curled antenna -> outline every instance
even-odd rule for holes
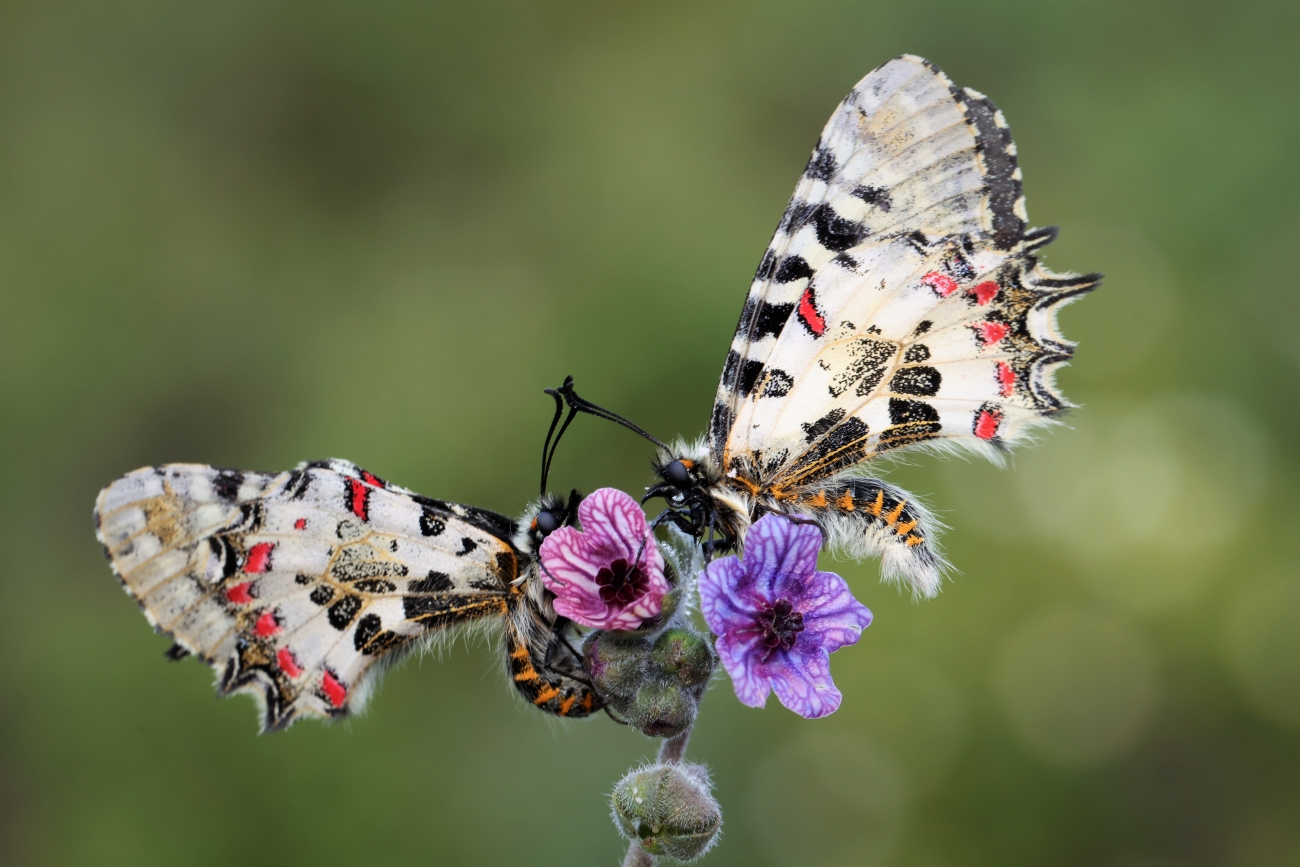
[[[577,414],[578,410],[571,407],[567,417],[556,434],[556,429],[564,409],[564,400],[556,389],[547,388],[544,393],[553,396],[556,406],[555,413],[544,443],[541,476],[540,495],[544,497],[547,492],[547,483],[551,465],[555,452],[564,433]],[[566,385],[571,383],[572,377],[568,378]],[[552,434],[556,435],[552,445]]]
[[[655,444],[659,448],[669,451],[668,446],[629,420],[613,412],[593,404],[577,395],[573,387],[573,376],[568,376],[560,389],[547,389],[546,392],[557,398],[557,420],[559,416],[558,402],[561,397],[570,408],[570,420],[575,412],[581,412],[611,421],[625,427]]]

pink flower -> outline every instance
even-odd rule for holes
[[[630,495],[610,487],[595,490],[577,508],[582,531],[565,526],[548,535],[540,547],[543,584],[556,595],[555,611],[581,625],[607,630],[634,630],[661,611],[662,599],[670,588],[664,575],[664,562],[642,509]]]

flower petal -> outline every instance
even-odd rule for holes
[[[630,609],[618,609],[601,603],[601,611],[593,612],[586,610],[571,610],[564,600],[557,598],[553,604],[556,612],[578,623],[595,628],[613,631],[626,631],[638,629],[647,618],[654,615],[642,615]]]
[[[746,640],[743,636],[729,635],[719,635],[716,647],[721,663],[731,679],[736,696],[745,705],[756,708],[764,707],[771,688],[769,678],[756,663],[764,650],[758,646],[759,636],[755,634]]]
[[[614,489],[601,489],[584,501],[578,510],[584,522],[584,531],[562,526],[543,540],[539,550],[543,585],[556,595],[554,605],[556,612],[582,625],[608,630],[633,630],[662,610],[662,600],[669,588],[664,572],[664,561],[641,510],[630,496]],[[647,580],[643,592],[625,606],[612,605],[599,598],[600,587],[595,580],[601,569],[617,559],[632,560],[640,553],[638,567]],[[617,536],[625,530],[641,534],[633,537]],[[584,507],[594,497],[597,503],[584,514]]]
[[[698,585],[701,612],[712,632],[720,636],[753,627],[755,618],[755,600],[747,600],[738,590],[746,574],[745,566],[738,557],[732,556],[710,562],[700,577]]]
[[[833,573],[816,571],[816,561],[823,539],[818,527],[799,523],[784,516],[768,515],[751,526],[743,559],[729,557],[709,563],[699,581],[700,608],[710,628],[716,634],[719,657],[732,680],[738,698],[748,706],[761,707],[772,690],[784,706],[803,716],[814,719],[834,712],[843,700],[830,675],[829,654],[845,645],[855,643],[871,620],[871,612],[853,597],[844,579]],[[791,649],[773,653],[765,644],[758,614],[781,599],[788,600],[802,616],[803,627]]]
[[[579,624],[593,628],[606,628],[606,624],[610,617],[609,606],[600,602],[597,596],[593,602],[592,597],[576,596],[557,596],[553,603],[556,613]]]
[[[554,531],[542,541],[539,551],[542,564],[542,580],[545,587],[558,595],[573,592],[569,587],[585,593],[598,594],[598,588],[594,580],[601,566],[606,564],[591,549],[591,545],[581,532],[572,527],[563,527]]]
[[[872,621],[871,611],[855,599],[843,578],[835,573],[815,572],[805,586],[805,597],[796,607],[803,615],[804,631],[800,640],[815,642],[829,654],[844,646],[855,644],[859,640],[861,633]]]
[[[842,694],[835,686],[830,674],[828,652],[819,648],[809,653],[801,653],[797,644],[793,651],[777,655],[766,667],[769,671],[771,686],[783,706],[806,718],[819,718],[834,712],[841,704]],[[782,664],[776,665],[777,659],[782,657]]]
[[[582,530],[592,547],[603,551],[612,560],[620,557],[629,561],[634,560],[644,541],[651,535],[645,515],[639,504],[628,494],[613,488],[602,488],[593,492],[582,501],[578,509]]]
[[[817,558],[823,539],[820,531],[816,526],[798,523],[784,516],[769,514],[759,519],[749,530],[745,544],[745,562],[756,592],[769,602],[782,596],[795,601],[802,596],[804,583],[816,569]]]

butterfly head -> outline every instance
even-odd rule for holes
[[[657,497],[663,497],[673,507],[684,506],[711,484],[706,463],[684,456],[668,458],[664,456],[654,462],[654,472],[660,481],[648,489],[641,502]]]
[[[516,539],[516,546],[531,553],[536,553],[544,539],[561,527],[576,525],[578,505],[584,497],[575,490],[570,492],[567,499],[557,494],[545,493],[525,511],[518,523],[519,529]]]

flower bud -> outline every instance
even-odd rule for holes
[[[625,710],[630,722],[648,736],[670,738],[686,730],[694,721],[698,708],[696,696],[673,680],[658,680],[648,682],[642,685]]]
[[[651,855],[670,857],[680,861],[693,861],[704,855],[716,840],[721,824],[720,808],[711,793],[711,784],[704,766],[660,763],[632,771],[617,784],[611,797],[613,817],[620,832],[628,839],[636,842]]]
[[[652,663],[665,672],[675,674],[680,682],[687,687],[701,686],[709,681],[715,664],[714,652],[707,638],[692,629],[676,627],[665,630],[656,640],[651,653]]]
[[[584,660],[587,669],[598,692],[607,700],[632,697],[645,678],[648,659],[645,640],[640,638],[620,638],[609,632],[596,631],[589,634],[583,648]]]

